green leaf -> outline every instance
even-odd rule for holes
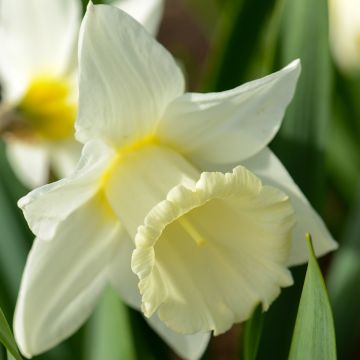
[[[318,209],[322,208],[325,189],[325,159],[324,154],[328,138],[329,122],[331,115],[332,70],[328,42],[328,21],[327,0],[292,0],[286,2],[283,22],[280,61],[280,65],[283,66],[296,58],[300,58],[302,63],[302,71],[294,98],[288,110],[278,135],[272,147],[311,202]]]
[[[9,325],[2,310],[0,308],[0,342],[5,346],[8,351],[13,357],[14,359],[18,360],[22,360],[22,358],[18,351],[17,346]]]
[[[88,336],[85,342],[86,350],[85,358],[89,360],[116,360],[121,359],[136,360],[136,352],[132,335],[132,330],[128,310],[126,306],[121,302],[117,293],[109,287],[105,292],[97,309],[90,321],[87,328]]]
[[[259,345],[262,331],[263,325],[264,316],[262,312],[262,307],[260,303],[255,309],[251,318],[246,322],[244,326],[243,343],[243,360],[256,360]]]
[[[220,91],[233,88],[248,80],[259,76],[263,72],[267,72],[269,69],[263,69],[264,63],[271,62],[275,48],[274,41],[277,37],[278,26],[277,21],[273,21],[273,15],[277,18],[282,7],[282,1],[270,0],[255,0],[249,1],[241,0],[229,1],[225,4],[221,13],[218,27],[209,58],[209,62],[207,66],[207,75],[203,89],[205,91]]]
[[[12,172],[7,161],[5,151],[5,145],[0,139],[0,227],[1,231],[0,250],[0,305],[9,319],[13,311],[13,306],[15,302],[22,273],[28,251],[33,237],[27,227],[26,223],[21,212],[17,207],[16,203],[20,196],[24,195],[26,190],[19,183]]]
[[[333,108],[333,116],[329,142],[332,145],[327,147],[327,164],[333,182],[337,189],[346,200],[351,204],[356,196],[357,185],[360,178],[360,148],[358,139],[360,135],[360,108],[358,99],[360,95],[360,78],[346,78],[339,73],[336,73],[336,91]]]
[[[336,360],[336,343],[334,326],[330,303],[325,284],[314,251],[310,234],[306,234],[306,239],[309,252],[309,260],[299,307],[289,356],[289,360],[319,359]]]
[[[356,199],[347,223],[345,229],[339,249],[334,255],[333,261],[329,270],[327,281],[330,298],[333,304],[333,308],[339,356],[345,359],[350,358],[350,355],[357,343],[360,326],[360,314],[359,310],[360,296],[360,289],[359,285],[360,271],[360,186],[358,189],[358,195]]]

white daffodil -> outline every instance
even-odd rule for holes
[[[360,0],[329,0],[329,22],[331,46],[334,57],[337,63],[341,69],[347,72],[360,72]]]
[[[0,133],[5,133],[8,157],[17,176],[30,188],[45,184],[48,180],[50,171],[60,177],[70,174],[74,169],[80,155],[81,148],[73,137],[77,106],[77,80],[75,54],[81,16],[81,0],[0,0],[0,42],[1,46],[0,65],[0,79],[2,87],[3,102],[0,107]],[[120,0],[114,4],[125,10],[143,24],[151,33],[155,34],[162,14],[162,0]]]
[[[153,327],[167,335],[167,340],[181,356],[191,359],[198,358],[206,346],[211,330],[217,334],[227,330],[233,323],[247,319],[255,305],[261,302],[265,310],[278,295],[281,287],[292,285],[292,278],[287,266],[307,261],[306,247],[303,237],[306,231],[312,232],[317,255],[321,255],[337,247],[324,224],[267,145],[279,129],[285,110],[293,95],[300,68],[299,61],[295,61],[277,73],[221,93],[204,94],[184,93],[184,77],[171,55],[136,22],[121,11],[105,5],[90,5],[82,25],[79,56],[80,66],[79,114],[76,124],[76,136],[84,145],[80,163],[71,176],[33,191],[19,202],[31,229],[37,237],[28,259],[21,286],[15,316],[14,330],[20,349],[28,356],[46,350],[68,336],[83,323],[92,310],[103,287],[110,281],[125,301],[137,308],[141,307]],[[241,164],[228,173],[202,172],[211,169],[220,169],[232,163]],[[137,289],[138,277],[141,295]]]

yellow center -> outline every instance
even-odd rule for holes
[[[157,140],[154,135],[149,135],[147,136],[119,149],[115,155],[107,168],[104,172],[100,179],[99,184],[99,189],[104,189],[106,185],[111,177],[114,170],[120,163],[123,159],[140,149],[147,145],[156,144]]]
[[[152,208],[167,197],[169,191],[180,183],[184,185],[193,185],[194,181],[199,178],[200,172],[180,154],[164,144],[153,135],[148,135],[118,149],[100,178],[98,184],[99,198],[103,202],[104,208],[111,207],[107,195],[107,189],[116,188],[118,207],[118,215],[127,231],[134,237],[138,227]],[[181,227],[186,234],[200,247],[208,242],[193,219],[185,214],[176,219],[176,225]]]
[[[25,94],[17,107],[17,109],[22,116],[25,125],[34,135],[44,139],[53,140],[59,140],[64,139],[72,135],[76,113],[76,105],[71,98],[71,87],[69,83],[66,79],[59,79],[45,76],[36,78],[32,81]]]

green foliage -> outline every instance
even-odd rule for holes
[[[110,287],[105,292],[97,309],[87,327],[87,341],[85,341],[85,358],[91,360],[117,360],[119,359],[136,360],[136,353],[132,336],[132,329],[128,309],[120,300],[118,294],[114,292]]]
[[[277,11],[277,4],[276,0],[257,0],[249,1],[239,0],[226,2],[220,15],[219,23],[208,65],[208,75],[203,89],[207,91],[220,91],[229,89],[239,85],[246,80],[251,79],[252,75],[259,76],[263,69],[258,67],[254,71],[254,64],[258,65],[260,59],[265,63],[269,55],[270,59],[274,49],[273,40],[277,39],[273,35],[276,30],[276,21],[271,23],[273,27],[267,26],[273,15],[279,15]],[[258,52],[262,50],[265,57],[258,56]]]
[[[336,360],[336,345],[334,325],[330,304],[325,284],[312,245],[311,236],[307,234],[307,242],[309,253],[309,260],[302,293],[290,351],[289,360],[317,359]]]
[[[21,186],[12,173],[6,160],[4,145],[0,140],[0,215],[0,227],[1,231],[0,238],[0,287],[2,290],[0,293],[0,303],[8,317],[11,315],[16,298],[22,272],[25,262],[27,253],[30,247],[31,237],[21,213],[16,207],[16,203],[19,197],[25,193],[25,189]]]
[[[243,360],[256,360],[262,331],[263,326],[263,322],[264,316],[262,312],[262,307],[260,303],[255,309],[251,318],[246,322],[244,326],[243,343]]]
[[[22,358],[18,351],[17,346],[9,325],[2,310],[0,308],[0,342],[5,346],[7,350],[15,360],[22,360]],[[8,360],[12,358],[8,356]]]
[[[360,297],[360,289],[359,285],[360,271],[360,187],[359,192],[348,221],[340,247],[335,256],[328,273],[328,282],[329,294],[333,304],[333,308],[339,353],[344,358],[350,358],[351,351],[354,351],[354,345],[358,344],[357,339],[357,335],[360,329],[360,313],[359,309]]]
[[[302,70],[295,96],[289,108],[273,147],[292,175],[315,207],[321,210],[325,193],[324,152],[329,133],[332,77],[332,71],[328,43],[328,23],[327,0],[314,1],[310,0],[290,0],[286,4],[283,22],[281,45],[280,63],[281,67],[296,58],[301,58]]]
[[[348,78],[337,72],[335,77],[336,81],[336,91],[333,97],[334,98],[333,115],[329,144],[327,148],[327,158],[328,170],[336,188],[344,199],[351,204],[355,196],[360,178],[360,145],[358,140],[360,136],[360,108],[359,104],[360,88],[360,77]]]

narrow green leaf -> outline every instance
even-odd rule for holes
[[[262,307],[260,303],[255,309],[251,318],[246,322],[244,326],[243,343],[243,360],[256,360],[259,345],[263,326],[264,315],[262,311]]]
[[[279,133],[272,146],[275,151],[317,210],[322,208],[325,189],[324,183],[325,163],[324,153],[328,139],[329,123],[331,114],[332,71],[328,41],[328,23],[327,0],[292,0],[286,2],[283,22],[280,61],[280,65],[283,66],[296,58],[300,58],[302,63],[302,72],[298,84],[295,96],[288,110]]]
[[[358,99],[360,95],[360,79],[346,78],[341,73],[336,73],[336,93],[334,99],[332,123],[329,142],[330,146],[327,147],[327,165],[335,187],[350,204],[356,196],[357,185],[360,178],[360,148],[358,140],[360,136],[360,108]]]
[[[309,252],[309,260],[299,307],[289,356],[289,360],[318,359],[336,360],[336,343],[334,326],[330,303],[325,284],[314,251],[310,234],[306,234],[306,239]]]
[[[240,0],[234,1],[227,1],[222,10],[215,38],[213,41],[214,45],[210,54],[207,75],[203,86],[203,90],[208,91],[220,91],[230,89],[239,85],[245,81],[260,75],[259,62],[267,61],[268,56],[272,57],[274,49],[274,45],[272,41],[274,38],[273,29],[276,33],[276,27],[268,26],[276,24],[272,21],[272,17],[277,11],[277,5],[283,1],[269,0],[254,0],[250,1]]]
[[[339,356],[345,359],[350,358],[350,355],[357,343],[360,326],[360,314],[359,310],[360,296],[360,289],[359,285],[360,271],[360,185],[358,191],[358,195],[355,201],[343,234],[340,248],[334,255],[333,261],[329,270],[327,281],[330,298],[333,304],[333,308]]]
[[[126,306],[121,302],[117,293],[109,287],[105,292],[98,307],[90,321],[87,330],[88,334],[87,341],[85,341],[85,358],[89,360],[116,360],[121,359],[132,360],[136,360],[136,353],[132,335],[132,330],[128,310]]]
[[[27,254],[29,250],[32,238],[21,212],[17,207],[16,203],[19,197],[23,195],[26,191],[16,179],[10,168],[6,158],[5,149],[5,144],[0,139],[0,235],[0,305],[8,318],[11,320],[11,316],[15,302],[21,277]]]
[[[0,308],[0,341],[6,348],[11,355],[17,360],[22,360],[22,358],[18,351],[17,346],[9,325],[2,310]]]
[[[7,360],[16,360],[16,359],[8,350],[7,353]]]

